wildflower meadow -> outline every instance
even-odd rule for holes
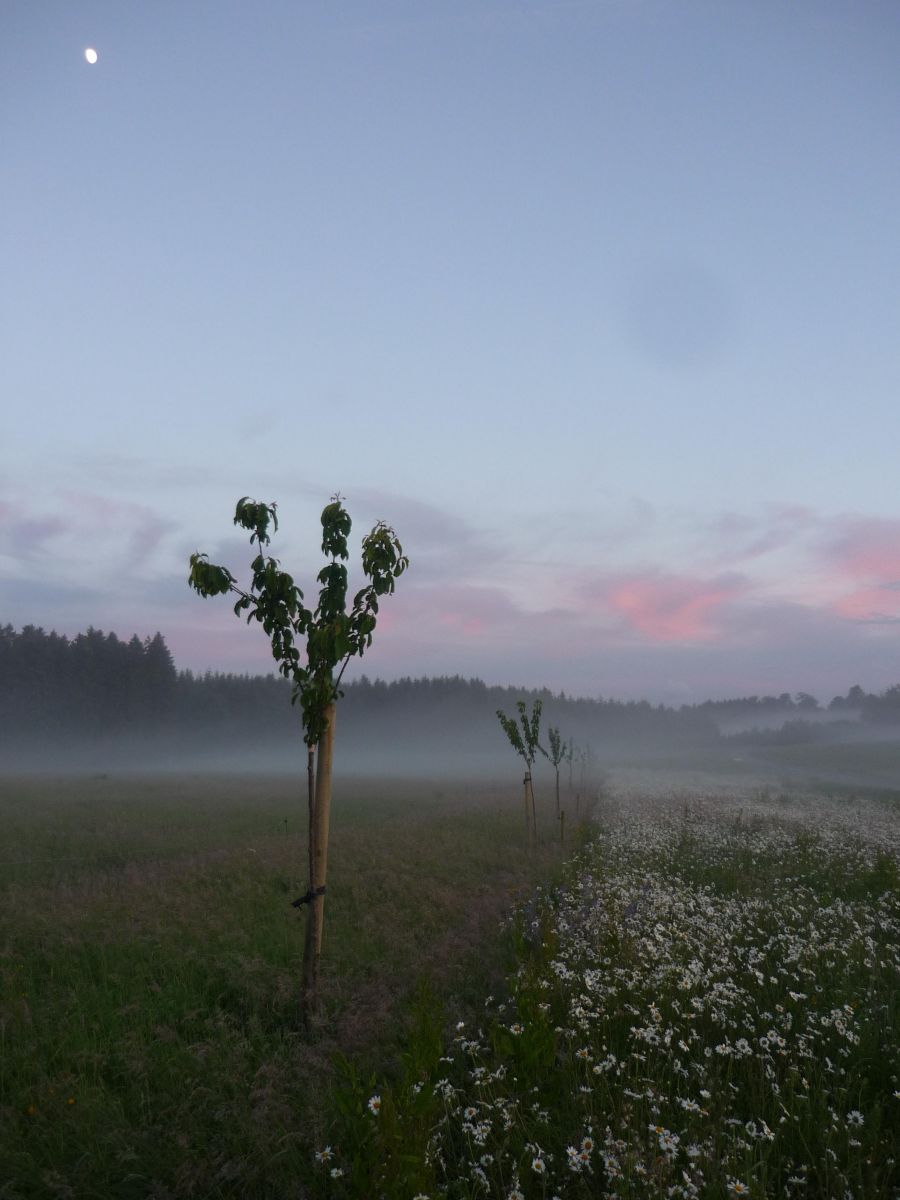
[[[404,1070],[392,1081],[350,1078],[332,1140],[316,1152],[324,1195],[523,1200],[575,1197],[833,1197],[837,1200],[872,1200],[900,1196],[900,1057],[896,1023],[900,960],[900,825],[895,799],[739,794],[656,795],[632,786],[606,804],[561,882],[518,909],[510,929],[517,960],[506,997],[486,997],[481,1019],[462,1023],[428,1056],[427,1038],[412,1036]]]

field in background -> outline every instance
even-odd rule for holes
[[[880,792],[900,796],[900,741],[871,741],[762,746],[723,745],[707,750],[688,747],[682,750],[655,751],[650,745],[645,752],[604,757],[603,762],[615,772],[620,768],[663,776],[667,787],[682,790],[695,785],[703,787],[740,781],[746,792],[754,789],[824,791],[835,789],[844,794]]]
[[[0,780],[0,988],[0,1198],[41,1197],[296,1197],[313,1171],[312,1148],[321,1141],[338,1052],[351,1057],[358,1070],[390,1071],[406,1044],[409,1014],[442,1005],[458,1013],[501,979],[507,962],[498,922],[514,901],[558,866],[549,790],[541,796],[547,842],[534,857],[526,852],[519,788],[357,780],[338,783],[335,793],[323,967],[323,1014],[311,1041],[296,1034],[303,919],[289,902],[306,890],[305,781],[291,777],[114,776]]]

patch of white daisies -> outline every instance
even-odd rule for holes
[[[867,1200],[899,1196],[900,1062],[895,1009],[900,988],[900,898],[896,887],[900,847],[900,820],[889,805],[766,797],[654,797],[624,794],[570,869],[568,885],[527,905],[518,916],[527,951],[506,1004],[488,1000],[482,1027],[471,1031],[460,1023],[441,1065],[441,1078],[424,1081],[440,1105],[425,1153],[434,1177],[432,1197],[568,1198],[785,1196]],[[381,1099],[369,1099],[369,1120],[378,1121]]]

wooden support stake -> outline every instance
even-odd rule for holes
[[[308,756],[308,775],[310,826],[309,851],[310,897],[304,949],[302,999],[304,1024],[308,1025],[310,1016],[316,1011],[318,1003],[319,960],[322,944],[332,781],[332,768],[336,706],[333,702],[326,711],[327,726],[316,748],[310,748]],[[315,771],[313,767],[314,753],[316,760]]]
[[[326,710],[327,725],[317,749],[315,812],[315,876],[314,889],[324,889],[326,885],[327,864],[332,788],[332,771],[336,707],[333,701]],[[316,961],[320,956],[324,919],[324,894],[317,894],[311,902],[317,910],[315,953]]]
[[[527,786],[529,795],[530,825],[530,846],[535,847],[537,839],[537,831],[536,812],[532,778],[530,770],[527,779]]]

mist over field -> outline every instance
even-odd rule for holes
[[[767,770],[787,778],[813,774],[852,783],[862,766],[886,786],[900,785],[900,686],[875,696],[856,686],[824,703],[808,693],[742,697],[674,707],[637,701],[575,697],[455,677],[384,682],[363,677],[347,684],[337,710],[338,747],[336,769],[340,776],[396,778],[511,779],[520,769],[496,717],[497,709],[516,717],[516,702],[542,703],[544,728],[555,727],[575,746],[571,762],[561,763],[561,775],[574,786],[587,775],[613,766],[636,765]],[[0,629],[0,771],[227,771],[301,774],[307,765],[299,708],[290,704],[290,683],[276,676],[197,675],[178,670],[162,636],[126,641],[93,629],[70,640],[29,626],[18,632],[10,626]],[[538,755],[537,776],[553,777],[549,763]]]

